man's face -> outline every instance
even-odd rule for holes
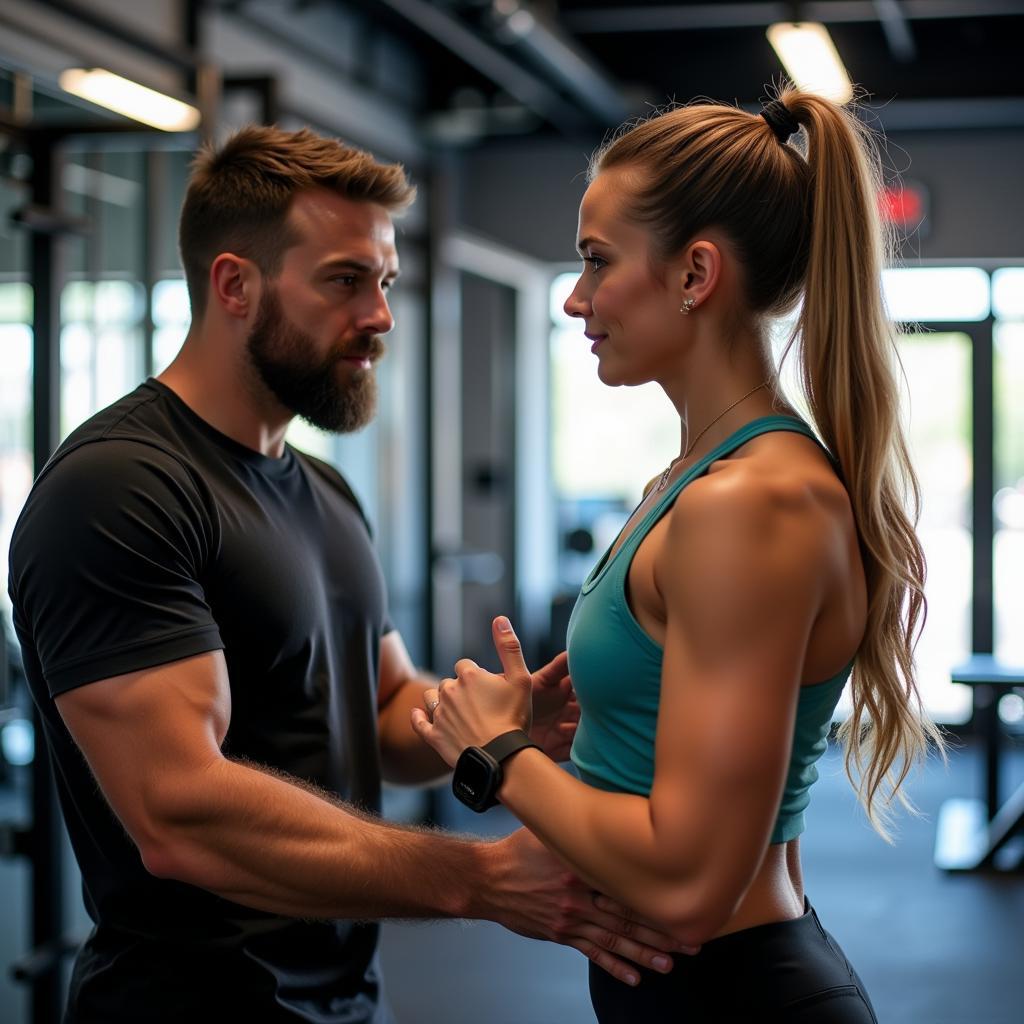
[[[399,273],[393,227],[387,210],[377,204],[351,201],[326,190],[316,189],[297,195],[289,215],[290,224],[298,231],[300,241],[286,251],[279,275],[271,280],[265,278],[259,308],[247,341],[248,356],[260,380],[285,408],[321,429],[339,432],[355,431],[370,422],[376,409],[376,383],[373,366],[386,350],[380,337],[394,326],[385,293]]]

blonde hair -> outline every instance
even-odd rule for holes
[[[205,146],[194,160],[179,223],[179,245],[194,317],[202,314],[206,303],[210,266],[219,253],[229,251],[253,260],[269,277],[278,273],[285,250],[299,240],[295,232],[287,227],[287,215],[296,193],[321,186],[352,200],[381,204],[390,211],[402,210],[415,199],[415,191],[400,164],[382,164],[364,151],[318,135],[308,129],[289,132],[276,127],[251,125],[235,133],[219,148]]]
[[[873,826],[887,839],[893,800],[913,809],[901,788],[912,766],[927,755],[929,741],[943,752],[942,732],[923,714],[915,678],[913,652],[925,613],[925,557],[915,530],[921,496],[900,422],[895,338],[881,299],[881,269],[891,250],[876,207],[882,165],[870,131],[845,109],[814,95],[785,88],[777,98],[803,131],[783,144],[763,117],[724,105],[700,104],[676,108],[635,125],[603,146],[591,160],[590,179],[612,166],[638,172],[629,202],[633,215],[651,229],[655,257],[665,259],[677,253],[702,230],[713,225],[728,234],[742,266],[749,310],[758,315],[779,315],[803,303],[789,348],[796,346],[802,386],[815,429],[840,466],[853,508],[866,576],[868,607],[866,627],[852,674],[852,714],[840,727],[847,772]]]

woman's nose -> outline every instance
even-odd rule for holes
[[[589,302],[579,294],[579,283],[577,285],[564,303],[563,309],[566,314],[571,317],[586,317],[589,309]]]

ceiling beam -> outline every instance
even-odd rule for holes
[[[573,32],[585,34],[668,31],[746,27],[762,27],[792,18],[792,4],[783,2],[671,4],[658,6],[625,6],[563,10],[560,16],[561,23]],[[899,7],[903,20],[935,20],[1024,15],[1024,3],[1017,0],[903,0]],[[878,5],[872,0],[820,0],[800,4],[801,17],[806,20],[832,24],[878,21],[879,17]]]
[[[898,61],[907,62],[912,61],[916,56],[916,47],[909,25],[897,0],[874,0],[874,6],[892,56]]]
[[[196,72],[198,62],[196,54],[185,46],[172,47],[158,43],[141,33],[128,28],[119,21],[105,16],[88,5],[69,0],[35,0],[39,5],[48,7],[69,18],[112,39],[125,44],[149,58],[163,63],[183,72]]]
[[[492,16],[500,39],[538,65],[550,80],[554,80],[603,125],[620,123],[630,115],[630,108],[622,94],[603,69],[581,52],[579,47],[557,26],[518,0],[504,0],[492,6]]]
[[[868,111],[885,132],[1014,129],[1024,128],[1024,99],[1013,97],[918,99],[894,100],[883,106],[862,108],[861,117]]]
[[[497,48],[484,41],[459,20],[427,0],[380,0],[382,6],[387,7],[508,93],[525,106],[559,128],[572,133],[588,127],[588,119],[582,117],[580,109],[561,96],[553,87],[509,58]]]

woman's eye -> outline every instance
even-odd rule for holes
[[[600,256],[593,255],[583,257],[584,262],[590,265],[593,271],[597,271],[601,269],[606,265],[606,261]]]

